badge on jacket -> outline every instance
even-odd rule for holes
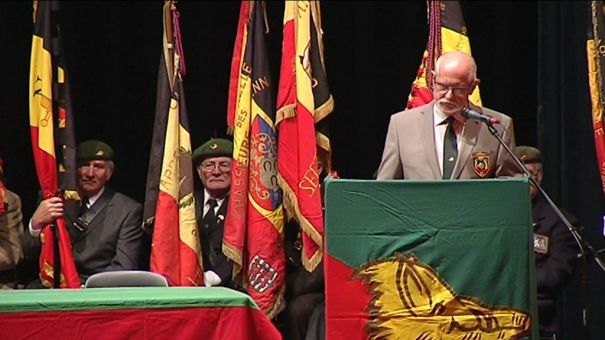
[[[542,254],[546,254],[548,253],[549,241],[549,237],[544,235],[534,233],[534,251],[537,253]]]
[[[482,178],[486,177],[490,171],[490,157],[488,153],[484,152],[477,152],[473,154],[473,170],[478,177]]]

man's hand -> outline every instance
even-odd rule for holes
[[[36,230],[40,230],[45,226],[53,222],[57,218],[63,216],[63,203],[61,198],[57,197],[51,197],[41,202],[34,213],[32,217],[31,222],[32,229]]]

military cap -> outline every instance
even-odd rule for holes
[[[101,141],[97,140],[88,140],[79,144],[77,148],[77,156],[79,161],[98,160],[113,160],[113,156],[114,156],[112,148],[107,144]]]
[[[534,147],[528,146],[518,146],[514,148],[514,153],[524,164],[537,163],[542,163],[542,159],[540,150]]]
[[[211,157],[220,157],[224,156],[228,157],[232,157],[233,151],[233,144],[230,140],[221,138],[212,138],[194,150],[192,155],[192,159],[195,164],[198,164],[204,160]]]

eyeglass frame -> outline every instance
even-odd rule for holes
[[[202,171],[211,172],[218,168],[220,172],[225,173],[231,170],[232,164],[232,162],[223,161],[218,163],[212,162],[206,163],[202,162],[199,166],[202,170]]]
[[[456,96],[460,97],[466,95],[467,95],[471,92],[472,88],[472,87],[453,86],[449,86],[441,83],[433,79],[434,89],[438,92],[445,94],[446,94],[451,91],[454,96]]]

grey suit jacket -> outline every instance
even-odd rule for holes
[[[136,270],[143,269],[144,233],[141,227],[142,215],[142,205],[132,199],[105,186],[104,191],[99,200],[94,203],[91,209],[106,200],[106,202],[90,222],[84,231],[78,230],[73,224],[77,217],[79,209],[79,202],[66,202],[64,210],[64,220],[70,236],[74,261],[82,284],[90,275],[101,272],[119,270]],[[40,245],[39,238],[34,239],[26,232],[26,239],[30,239],[29,246],[34,248],[34,254],[39,257]]]
[[[377,179],[398,179],[431,180],[442,179],[442,173],[437,158],[434,139],[433,107],[434,102],[412,109],[403,111],[392,115],[390,120],[381,163],[377,175]],[[471,179],[520,176],[521,172],[506,151],[482,122],[470,120],[465,123],[459,149],[459,155],[452,174],[452,179]],[[504,114],[486,108],[471,106],[475,110],[498,119],[501,123],[494,125],[504,141],[512,150],[515,145],[514,133],[512,119]]]
[[[21,207],[21,199],[14,193],[5,188],[5,201],[7,204],[7,210],[5,214],[0,215],[0,289],[5,285],[12,286],[16,281],[16,267],[23,255],[21,243],[22,239],[23,231]],[[5,202],[0,202],[1,205]]]

